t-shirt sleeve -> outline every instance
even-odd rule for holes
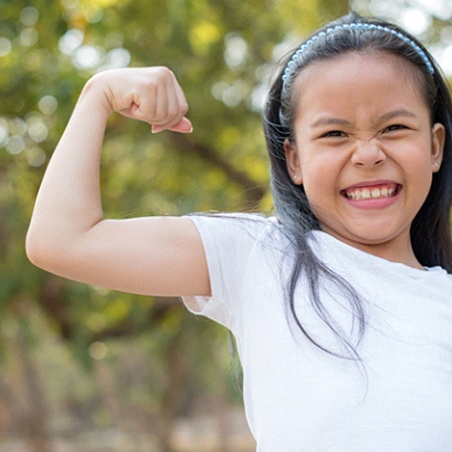
[[[243,292],[244,276],[247,270],[248,259],[253,249],[258,242],[258,238],[269,223],[269,219],[255,215],[202,215],[198,216],[189,216],[199,231],[203,244],[208,267],[211,289],[211,297],[195,296],[185,296],[181,298],[190,312],[207,317],[231,329],[233,323],[237,305]]]

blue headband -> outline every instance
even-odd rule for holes
[[[367,30],[379,30],[394,35],[412,47],[422,59],[431,75],[433,76],[435,72],[435,69],[425,53],[418,44],[400,32],[385,26],[368,23],[354,23],[350,24],[339,25],[329,29],[316,35],[311,38],[296,51],[286,66],[282,79],[283,83],[281,92],[285,94],[295,78],[301,65],[301,57],[304,51],[316,42],[318,39],[327,35],[337,32],[335,31],[360,29]]]

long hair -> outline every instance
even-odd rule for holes
[[[450,216],[452,200],[452,103],[447,86],[438,67],[429,53],[416,39],[395,25],[380,21],[365,19],[355,13],[351,13],[320,29],[297,56],[297,74],[314,61],[330,60],[347,52],[368,53],[374,52],[394,54],[410,62],[430,111],[432,123],[441,123],[445,126],[446,134],[443,162],[439,171],[434,174],[429,194],[414,220],[410,232],[414,253],[423,266],[441,266],[452,274],[452,246]],[[307,241],[307,233],[321,228],[312,210],[302,185],[295,185],[288,172],[284,149],[284,141],[293,139],[294,105],[295,93],[283,91],[283,79],[288,62],[292,60],[294,53],[288,57],[276,78],[270,90],[264,113],[264,129],[271,166],[271,187],[276,215],[285,228],[294,244],[296,256],[286,291],[290,310],[296,323],[308,339],[323,350],[337,356],[341,356],[327,349],[311,337],[297,314],[294,299],[295,290],[301,274],[307,278],[310,301],[317,314],[336,335],[348,352],[344,358],[360,358],[356,348],[364,333],[366,320],[363,300],[351,285],[324,265],[311,250]],[[354,339],[343,332],[319,297],[319,282],[324,277],[329,279],[345,293],[350,302],[354,325],[358,326],[358,336]],[[343,24],[374,24],[370,27],[342,27]],[[334,32],[326,33],[334,27]]]

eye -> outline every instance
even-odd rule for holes
[[[407,127],[401,124],[394,124],[385,128],[383,132],[391,132],[406,129]]]
[[[337,130],[332,130],[334,131],[329,131],[322,135],[322,137],[329,138],[340,138],[348,136],[345,134],[347,133]]]

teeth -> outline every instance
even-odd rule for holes
[[[348,199],[357,200],[363,200],[374,199],[385,198],[393,196],[396,192],[396,188],[382,187],[384,188],[374,188],[370,189],[366,188],[361,189],[357,189],[353,191],[346,192],[345,194]]]

